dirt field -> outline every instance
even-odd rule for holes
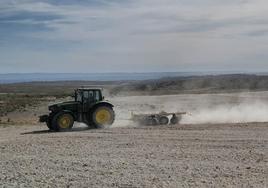
[[[0,129],[1,156],[0,169],[1,167],[0,182],[1,187],[17,186],[26,187],[263,187],[268,187],[268,124],[262,122],[261,124],[209,125],[180,125],[169,127],[116,128],[104,130],[86,130],[82,128],[76,128],[73,132],[63,133],[50,133],[37,126],[10,127]]]
[[[123,97],[111,98],[116,110],[117,120],[112,129],[92,130],[77,124],[72,132],[56,133],[48,132],[46,126],[36,125],[6,126],[0,128],[0,187],[144,187],[262,187],[268,187],[268,123],[230,123],[233,121],[254,120],[260,116],[265,116],[267,108],[259,104],[265,104],[267,93],[254,93],[206,95],[190,95],[143,97]],[[132,112],[160,111],[158,110],[175,111],[185,110],[199,115],[192,114],[183,118],[182,125],[149,127],[139,126],[127,120]],[[203,112],[210,113],[215,112],[202,120],[203,124],[194,124]],[[36,116],[43,113],[47,108],[41,107],[35,110]],[[236,117],[220,113],[241,111]],[[247,108],[252,108],[253,116],[249,113]],[[219,120],[220,116],[227,117]],[[9,117],[15,117],[15,113]],[[260,121],[266,121],[265,117]]]

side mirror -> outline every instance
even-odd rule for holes
[[[106,98],[103,96],[102,99],[103,100]]]

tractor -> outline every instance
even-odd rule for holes
[[[104,128],[113,124],[115,118],[115,114],[113,108],[114,106],[109,102],[105,100],[102,94],[102,88],[87,88],[83,87],[75,90],[74,95],[71,96],[75,99],[73,101],[65,102],[60,103],[49,106],[48,108],[50,112],[48,115],[44,115],[39,117],[39,122],[45,122],[49,130],[58,131],[64,131],[71,130],[73,126],[74,122],[81,122],[86,124],[92,128]]]

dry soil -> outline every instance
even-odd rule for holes
[[[161,106],[167,111],[172,110],[187,110],[194,112],[198,105],[199,111],[203,103],[207,104],[208,99],[210,104],[239,104],[241,95],[230,95],[196,96],[174,96],[144,97],[142,101],[140,97],[115,98],[111,99],[116,105],[117,119],[113,127],[108,129],[94,130],[81,125],[76,125],[73,131],[60,133],[49,132],[44,125],[25,125],[0,127],[0,187],[123,187],[226,187],[268,187],[268,123],[222,123],[186,124],[170,126],[153,126],[149,127],[137,125],[127,120],[132,110],[136,112],[158,111]],[[243,94],[241,98],[251,98],[253,94]],[[266,97],[265,93],[258,93],[256,98]],[[183,105],[176,108],[176,104]]]

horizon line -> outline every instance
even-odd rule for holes
[[[0,71],[0,75],[11,74],[134,74],[159,73],[239,73],[243,74],[250,73],[268,73],[268,71],[241,71],[233,70],[235,71],[219,70],[210,70],[206,71],[164,71],[140,72],[137,71],[133,72],[128,71],[126,72],[89,72],[15,72],[1,73]]]

